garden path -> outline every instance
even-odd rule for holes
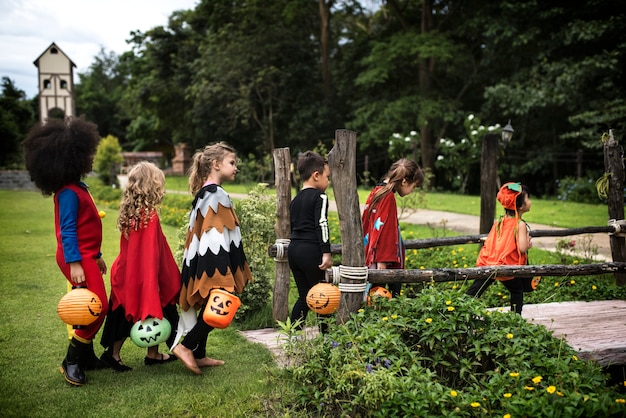
[[[601,301],[597,302],[573,302],[524,305],[523,317],[529,322],[545,326],[555,332],[555,336],[567,338],[568,344],[581,353],[581,358],[594,358],[602,364],[606,362],[626,361],[626,323],[622,320],[626,315],[626,301]],[[401,215],[401,222],[430,226],[438,230],[446,229],[469,235],[475,235],[479,233],[480,220],[478,216],[467,215],[422,209]],[[288,360],[283,349],[287,337],[273,328],[241,332],[243,336],[252,342],[263,344],[273,353],[279,365],[285,365]],[[591,245],[597,245],[597,254],[593,258],[597,261],[612,261],[608,234],[603,233],[592,234]],[[564,237],[533,237],[533,247],[556,252],[556,243]],[[548,225],[531,224],[534,230],[550,230],[559,228]],[[317,334],[317,329],[308,328],[305,335],[308,339]],[[329,201],[330,211],[337,211],[335,201]],[[231,195],[235,198],[242,198],[246,195]],[[582,236],[571,236],[579,242]],[[605,223],[600,221],[594,226],[601,226]],[[601,324],[597,319],[602,318]],[[579,256],[586,256],[581,252]]]

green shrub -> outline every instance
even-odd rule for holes
[[[96,154],[94,158],[93,167],[101,181],[105,184],[110,185],[118,185],[117,176],[119,166],[124,160],[122,154],[122,150],[118,138],[111,135],[101,139],[96,151]]]
[[[329,333],[310,340],[290,342],[288,349],[295,362],[287,369],[297,388],[295,404],[315,416],[351,416],[378,417],[401,416],[480,417],[563,416],[572,417],[625,416],[626,402],[616,389],[607,387],[607,381],[601,369],[594,363],[578,359],[574,350],[544,327],[529,324],[520,316],[509,312],[487,311],[480,302],[457,291],[430,286],[412,298],[376,299],[374,306],[361,309],[340,327],[331,322]]]
[[[586,203],[597,204],[601,202],[597,191],[595,181],[590,178],[580,178],[566,177],[557,181],[557,200],[576,202],[579,203]]]
[[[274,263],[267,253],[267,249],[275,240],[274,225],[276,221],[276,196],[265,194],[266,184],[261,183],[249,192],[247,197],[238,201],[236,205],[236,212],[240,222],[243,243],[248,261],[255,281],[248,284],[240,297],[242,304],[237,313],[236,319],[242,320],[257,312],[262,311],[270,302],[270,293],[274,268]]]
[[[119,209],[119,205],[121,201],[122,191],[120,188],[105,184],[102,181],[99,177],[90,177],[85,180],[85,182],[89,187],[89,191],[98,206],[105,206],[114,209]]]

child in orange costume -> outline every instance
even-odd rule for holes
[[[517,183],[506,183],[500,189],[497,195],[497,199],[505,209],[505,214],[498,219],[493,225],[483,246],[480,251],[476,264],[478,266],[513,265],[525,265],[529,262],[527,252],[532,246],[528,225],[522,219],[522,215],[530,210],[531,204],[527,187]],[[509,291],[511,295],[511,310],[521,314],[523,303],[523,293],[532,291],[531,278],[496,277]],[[493,283],[492,279],[480,279],[475,281],[466,294],[479,297],[489,285]]]

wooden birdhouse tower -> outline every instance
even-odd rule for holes
[[[75,115],[75,104],[73,74],[73,70],[76,66],[62,50],[53,42],[33,63],[38,69],[39,113],[40,122],[44,123],[50,118],[57,118],[61,119]]]

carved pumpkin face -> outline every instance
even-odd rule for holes
[[[222,289],[211,289],[207,303],[207,304],[204,310],[203,317],[204,321],[209,325],[215,328],[225,328],[229,326],[241,304],[240,299],[236,296]]]
[[[308,307],[315,312],[319,314],[325,315],[334,313],[338,309],[341,294],[338,288],[330,283],[318,283],[310,289],[307,294],[306,301]]]
[[[83,327],[92,324],[101,314],[102,308],[102,304],[98,296],[93,292],[85,288],[76,287],[62,297],[57,306],[57,312],[61,320],[67,324],[71,325],[75,328]]]
[[[144,348],[154,346],[165,342],[171,334],[171,325],[167,319],[148,318],[144,320],[136,322],[131,329],[130,334],[131,340],[138,346]]]
[[[377,286],[372,288],[368,294],[367,299],[368,306],[372,303],[374,303],[376,298],[382,297],[390,299],[392,298],[392,294],[389,290],[385,288],[380,286]]]

